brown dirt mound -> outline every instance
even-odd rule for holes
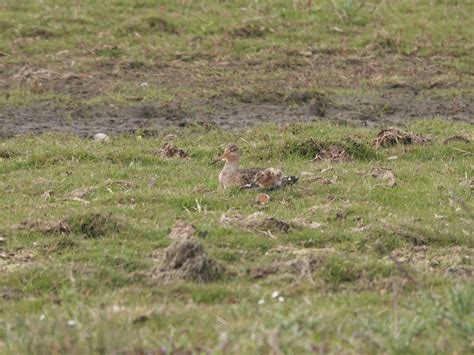
[[[330,146],[326,148],[319,151],[316,155],[316,157],[312,160],[315,161],[330,161],[335,162],[348,161],[352,160],[352,158],[350,154],[341,146],[337,145],[330,145]]]
[[[182,149],[177,147],[174,145],[170,143],[165,143],[162,147],[159,152],[159,155],[164,158],[169,158],[176,157],[182,159],[189,159],[189,154]]]
[[[404,145],[415,144],[424,144],[430,142],[431,140],[430,138],[417,134],[411,132],[407,132],[398,128],[392,127],[390,128],[381,130],[374,141],[374,145],[377,147],[386,147],[400,144]]]
[[[216,280],[222,277],[225,271],[217,262],[210,258],[200,242],[194,239],[189,239],[185,240],[176,240],[163,251],[159,250],[156,254],[158,260],[158,264],[152,271],[152,277],[166,282],[178,279],[182,279],[190,281],[204,282],[208,282]]]

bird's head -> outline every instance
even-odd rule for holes
[[[238,146],[235,144],[228,144],[225,148],[223,154],[218,158],[212,162],[213,164],[221,160],[226,161],[238,161],[240,157],[239,150]]]

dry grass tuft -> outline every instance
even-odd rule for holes
[[[225,271],[224,268],[211,258],[210,258],[200,242],[193,238],[182,240],[176,240],[163,251],[159,250],[155,255],[159,264],[153,268],[151,272],[153,278],[161,281],[168,282],[179,279],[201,282],[208,282],[216,280],[222,277]]]
[[[394,187],[398,184],[397,183],[396,177],[394,173],[391,169],[377,167],[372,171],[371,175],[372,177],[380,179],[386,182],[388,187]]]
[[[68,221],[64,219],[59,219],[57,220],[48,220],[44,221],[40,220],[30,221],[23,222],[13,227],[15,229],[22,230],[35,231],[40,232],[46,234],[63,234],[71,232],[71,228]]]
[[[243,216],[236,212],[224,214],[221,217],[220,221],[222,225],[226,226],[230,225],[239,227],[244,229],[262,232],[264,233],[287,232],[290,228],[290,224],[272,217],[267,217],[264,213],[260,212],[256,212],[248,216]]]
[[[346,149],[341,146],[337,145],[331,145],[321,150],[317,153],[315,159],[314,157],[313,161],[328,161],[337,162],[348,161],[352,160],[352,158],[350,154],[346,151]]]
[[[165,143],[162,147],[159,152],[159,155],[164,158],[171,158],[176,157],[182,159],[190,159],[189,154],[182,149],[170,143]]]
[[[197,230],[195,226],[191,224],[187,223],[183,221],[177,221],[173,227],[168,235],[169,238],[174,241],[187,240],[194,238],[196,236]]]
[[[430,138],[417,134],[411,132],[407,132],[398,128],[392,127],[390,128],[381,130],[374,141],[374,145],[377,147],[387,147],[400,144],[402,145],[419,144],[424,144],[430,142],[431,140]]]
[[[454,142],[459,142],[466,143],[466,144],[470,143],[470,139],[464,136],[460,135],[454,135],[444,140],[443,144],[448,144]]]

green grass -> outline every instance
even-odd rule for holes
[[[138,136],[115,136],[108,145],[58,134],[11,138],[0,143],[0,191],[0,234],[2,238],[0,264],[0,353],[110,353],[120,351],[180,350],[243,353],[272,352],[298,353],[314,351],[370,353],[465,353],[472,350],[473,316],[472,258],[473,254],[472,143],[442,144],[443,140],[457,133],[473,138],[473,126],[432,120],[413,123],[408,129],[431,136],[433,143],[422,146],[399,146],[377,150],[372,144],[376,130],[317,123],[309,125],[296,124],[286,127],[268,126],[238,131],[209,130],[197,127],[179,131],[173,143],[189,151],[191,160],[163,159],[157,153],[168,131],[149,139]],[[193,224],[200,230],[205,251],[228,271],[222,279],[206,284],[180,280],[164,285],[150,276],[156,262],[152,253],[169,245],[168,233],[178,217]],[[218,167],[208,164],[230,140],[240,144],[245,166],[268,165],[284,167],[285,172],[302,178],[297,185],[270,193],[271,201],[262,209],[255,204],[256,191],[218,190]],[[220,216],[233,208],[245,215],[258,211],[281,220],[303,219],[323,224],[318,230],[294,225],[288,233],[269,235],[220,224]],[[338,143],[350,149],[356,159],[343,163],[311,162],[312,156],[298,144],[312,139],[328,143]],[[24,221],[64,219],[70,223],[71,233],[59,234],[17,228]],[[393,169],[398,185],[392,189],[370,175],[376,166]],[[67,193],[84,186],[96,188],[82,201],[67,199]],[[252,271],[282,264],[283,268],[260,279],[252,279]],[[314,264],[309,274],[297,271],[297,265],[312,255]],[[336,179],[333,185],[320,184],[309,175]],[[275,290],[281,292],[283,303],[270,297]],[[97,222],[96,215],[107,219],[106,223]]]
[[[39,100],[83,103],[111,103],[130,104],[136,96],[145,101],[176,101],[196,107],[205,105],[198,98],[208,100],[226,93],[256,93],[254,101],[265,100],[281,93],[288,94],[296,89],[311,91],[345,87],[352,91],[382,86],[387,83],[406,83],[430,86],[433,80],[448,83],[457,82],[461,88],[472,87],[474,49],[469,40],[474,37],[474,23],[470,15],[474,10],[473,1],[374,1],[340,0],[308,1],[304,0],[286,1],[121,1],[16,1],[5,0],[0,5],[0,68],[9,80],[0,87],[0,106],[30,104]],[[50,77],[42,81],[42,92],[30,92],[28,85],[15,76],[23,66],[50,71]],[[69,84],[65,78],[72,73],[81,78],[72,80],[72,88],[64,89]],[[74,82],[85,82],[81,88],[74,88]],[[144,90],[139,84],[146,81],[150,85]]]

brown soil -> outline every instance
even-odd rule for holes
[[[14,64],[5,65],[0,83],[0,90],[7,92],[19,87],[35,93],[67,94],[73,99],[70,104],[58,103],[54,100],[18,106],[6,104],[0,107],[0,138],[16,135],[54,131],[66,132],[85,137],[101,132],[110,135],[135,131],[145,128],[159,132],[166,127],[181,127],[197,124],[227,128],[245,127],[266,122],[285,123],[323,120],[369,126],[396,126],[420,118],[440,117],[445,119],[474,123],[474,98],[472,94],[472,76],[446,64],[446,57],[424,58],[386,54],[375,51],[357,53],[288,53],[280,62],[271,60],[233,62],[210,57],[196,58],[181,58],[168,62],[157,62],[153,65],[116,59],[100,59],[77,72],[72,73],[59,66],[53,70],[45,70],[46,64],[37,63],[33,68]],[[89,106],[79,103],[84,99],[92,99],[107,93],[116,92],[118,88],[137,88],[137,94],[127,98],[123,104]],[[172,102],[147,102],[141,97],[140,84],[145,83],[176,94]],[[250,32],[236,29],[235,36],[263,35],[265,30],[257,26]],[[466,94],[440,95],[439,90],[459,89]],[[360,88],[363,83],[369,89],[365,92]],[[275,74],[276,79],[268,79],[269,73]],[[321,94],[319,88],[333,92]],[[208,92],[216,92],[214,97]]]
[[[399,125],[418,118],[428,118],[439,117],[450,120],[474,123],[474,99],[467,97],[461,97],[450,99],[432,96],[420,97],[411,91],[395,89],[376,96],[368,95],[345,96],[341,95],[328,96],[330,102],[323,112],[314,109],[314,104],[306,104],[296,107],[290,107],[286,104],[268,103],[241,103],[225,105],[221,102],[215,102],[216,113],[185,112],[177,106],[151,103],[142,103],[124,107],[97,106],[93,107],[60,107],[52,103],[40,103],[23,107],[7,106],[0,109],[0,139],[19,134],[35,134],[53,131],[70,133],[85,137],[90,137],[99,132],[109,134],[130,133],[145,128],[159,131],[166,127],[183,127],[195,124],[220,127],[225,129],[245,127],[268,122],[282,123],[305,122],[324,120],[372,127],[376,126]]]

